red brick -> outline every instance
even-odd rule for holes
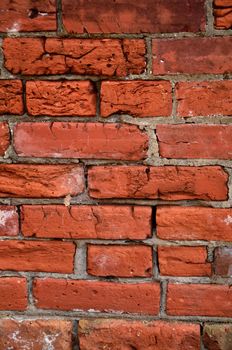
[[[230,324],[223,324],[219,323],[221,324],[206,324],[204,325],[203,334],[203,343],[205,348],[209,350],[230,350],[232,342],[232,325]]]
[[[152,248],[147,246],[137,245],[126,246],[114,245],[88,245],[88,272],[90,275],[97,276],[132,277],[148,277],[152,275]]]
[[[171,86],[169,82],[165,81],[124,81],[116,82],[109,81],[107,82],[102,82],[101,91],[101,117],[108,117],[113,114],[130,114],[135,117],[147,117],[170,116],[172,111],[172,101]]]
[[[78,332],[81,350],[98,349],[146,349],[167,350],[165,349],[180,350],[184,349],[193,350],[200,350],[200,330],[199,325],[187,323],[183,323],[158,321],[152,321],[126,320],[98,319],[96,320],[80,320],[79,325]]]
[[[93,123],[75,123],[56,122],[52,123],[23,123],[17,124],[14,130],[14,146],[17,154],[21,156],[34,157],[76,158],[105,159],[134,160],[138,160],[146,158],[148,146],[148,136],[144,133],[136,126],[132,125]]]
[[[83,75],[125,76],[131,74],[142,74],[146,66],[145,57],[145,44],[143,40],[137,39],[83,39],[27,38],[6,38],[3,42],[3,48],[5,60],[5,67],[14,74],[35,75],[60,74],[65,74],[69,73]]]
[[[2,122],[1,124],[0,122],[0,156],[4,156],[5,153],[10,143],[10,137],[8,125],[6,122]]]
[[[182,82],[177,84],[177,103],[178,101],[177,112],[178,116],[188,117],[195,116],[215,116],[232,115],[232,81],[211,81],[207,82]]]
[[[232,277],[232,247],[219,247],[215,249],[214,258],[214,271],[216,275],[219,275],[225,277]]]
[[[96,96],[91,82],[87,81],[28,81],[26,85],[26,100],[28,111],[28,113],[34,116],[42,115],[57,116],[83,116],[87,117],[94,116],[96,112]]]
[[[156,167],[134,166],[94,166],[89,169],[89,192],[91,197],[98,198],[139,198],[172,200],[191,199],[216,200],[222,200],[227,198],[227,188],[226,184],[228,177],[226,173],[221,168],[216,166],[206,167],[194,167],[174,166]]]
[[[18,115],[23,114],[23,108],[22,87],[22,82],[18,80],[0,80],[0,115],[5,114],[14,114]]]
[[[232,125],[157,125],[156,133],[157,135],[159,146],[159,152],[162,157],[169,158],[174,158],[187,159],[191,158],[195,159],[199,158],[210,159],[216,158],[221,159],[231,159],[232,151],[232,142],[231,138],[232,130]]]
[[[161,0],[157,1],[149,0],[138,0],[136,3],[132,0],[124,0],[120,1],[110,0],[63,0],[63,22],[66,30],[71,33],[137,33],[146,32],[150,33],[169,32],[197,32],[204,29],[205,23],[204,4],[204,0],[179,0],[171,1]]]
[[[21,215],[22,231],[25,236],[29,236],[53,238],[68,238],[79,239],[81,238],[90,239],[145,239],[151,236],[151,207],[141,206],[129,206],[99,205],[95,206],[83,205],[67,207],[60,205],[23,205],[21,211]]]
[[[1,0],[0,25],[0,32],[16,33],[23,31],[41,31],[56,30],[56,1],[54,0]]]
[[[15,164],[0,164],[0,197],[29,197],[33,198],[58,197],[63,197],[67,195],[76,195],[80,193],[84,190],[84,182],[83,169],[78,165],[61,165]]]
[[[0,349],[26,349],[34,350],[51,349],[61,349],[72,350],[72,322],[63,320],[44,320],[40,319],[32,320],[23,320],[18,321],[10,319],[2,319],[0,322]]]
[[[157,74],[161,75],[166,74],[176,74],[180,73],[189,74],[223,74],[232,72],[232,64],[229,53],[232,51],[232,37],[209,37],[205,38],[201,37],[196,37],[194,38],[172,39],[153,39],[153,74]]]
[[[205,316],[232,317],[232,289],[228,286],[224,285],[206,284],[169,284],[168,288],[167,301],[167,315],[192,316]]]
[[[0,270],[27,271],[55,272],[60,273],[73,273],[73,263],[75,250],[75,246],[73,243],[61,242],[43,242],[16,240],[11,241],[7,240],[8,241],[0,241]]]
[[[25,278],[11,277],[1,277],[0,280],[0,310],[10,310],[21,311],[26,309],[27,307],[27,285],[26,280]]]
[[[214,11],[215,21],[214,23],[216,28],[219,29],[230,29],[232,26],[232,15],[231,11],[232,7],[232,1],[230,0],[214,0]]]
[[[1,205],[0,208],[0,236],[17,236],[19,232],[19,223],[17,211],[16,207],[12,206],[5,206]]]
[[[155,315],[159,313],[160,291],[159,283],[146,283],[128,284],[94,281],[78,280],[56,279],[46,278],[48,279],[36,279],[34,283],[34,295],[37,307],[42,309],[63,310],[74,310],[110,312],[119,312],[143,314]]]
[[[207,251],[205,247],[169,246],[159,246],[158,250],[159,270],[161,275],[174,276],[211,276],[211,264],[207,262]]]
[[[158,207],[156,219],[157,227],[157,234],[159,238],[171,240],[204,240],[227,241],[232,241],[232,231],[231,227],[232,223],[232,209],[224,209],[201,207],[172,207],[168,206],[166,207]]]

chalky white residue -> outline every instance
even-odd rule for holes
[[[229,215],[224,219],[224,223],[225,222],[227,226],[231,224],[232,224],[232,216]]]
[[[7,221],[13,217],[14,213],[13,211],[8,211],[0,210],[0,226],[5,226]]]
[[[54,344],[56,340],[56,339],[59,335],[59,332],[58,334],[48,335],[44,333],[43,332],[43,336],[44,338],[42,342],[43,343],[43,347],[42,350],[55,350],[55,344]]]
[[[10,33],[17,33],[20,29],[21,27],[19,23],[18,22],[14,22],[12,26],[13,27],[7,28],[7,32]]]

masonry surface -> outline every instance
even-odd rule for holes
[[[232,350],[232,59],[232,0],[226,0],[56,0],[1,0],[0,5],[0,313],[0,350]]]

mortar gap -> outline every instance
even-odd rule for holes
[[[72,350],[80,350],[80,347],[78,335],[78,328],[79,322],[75,320],[73,321],[72,336]]]

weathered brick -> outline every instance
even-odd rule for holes
[[[116,82],[109,81],[107,82],[102,82],[101,91],[101,117],[108,117],[113,114],[130,114],[136,117],[147,117],[170,116],[172,111],[172,101],[171,86],[169,82],[165,81],[124,81]]]
[[[0,115],[5,114],[14,114],[18,115],[23,114],[23,107],[22,86],[22,82],[18,80],[0,80]]]
[[[160,274],[170,276],[211,276],[211,264],[207,262],[207,251],[205,247],[198,247],[176,246],[158,246],[158,257]]]
[[[203,334],[203,341],[204,347],[208,350],[229,350],[231,349],[232,339],[232,325],[230,324],[225,324],[219,323],[221,324],[206,324],[204,325]]]
[[[169,158],[176,158],[187,159],[192,158],[196,159],[199,158],[210,159],[214,158],[223,159],[231,159],[232,151],[232,142],[231,138],[232,130],[232,125],[157,125],[156,133],[157,135],[159,147],[159,152],[162,157]]]
[[[200,350],[200,330],[199,325],[187,323],[183,323],[158,321],[150,321],[126,320],[98,319],[96,320],[80,320],[79,325],[78,332],[81,350],[85,350],[94,349],[98,350],[103,349],[146,349],[167,350],[165,349],[180,350],[184,349],[193,350]]]
[[[62,74],[73,73],[71,74],[88,75],[123,76],[131,74],[142,74],[146,66],[145,55],[145,44],[143,40],[137,39],[77,39],[33,38],[6,38],[3,42],[3,49],[5,60],[5,67],[14,74],[35,75]]]
[[[56,1],[54,0],[1,0],[0,23],[0,32],[16,33],[23,31],[45,31],[56,30]]]
[[[63,320],[44,320],[40,319],[32,320],[21,320],[19,321],[11,319],[1,319],[0,322],[0,349],[17,349],[40,350],[45,349],[50,350],[55,349],[59,349],[72,350],[72,322]]]
[[[138,160],[146,158],[148,147],[148,136],[136,126],[132,125],[93,123],[76,123],[54,122],[52,123],[23,123],[17,124],[14,130],[14,146],[17,154],[21,156],[34,157],[76,158],[105,159],[134,160]]]
[[[199,116],[211,116],[220,115],[218,116],[228,115],[228,116],[232,115],[232,81],[210,81],[208,82],[182,82],[177,84],[177,89],[176,93],[177,97],[177,112],[178,116],[186,117]]]
[[[166,74],[176,74],[180,73],[189,74],[223,74],[232,72],[232,64],[229,53],[232,51],[232,37],[209,37],[205,38],[201,37],[196,37],[194,38],[172,39],[153,39],[153,74],[157,74],[161,75]]]
[[[167,315],[192,316],[205,316],[232,317],[232,290],[229,286],[225,285],[205,284],[168,284],[167,303]]]
[[[0,236],[14,236],[18,235],[19,231],[19,223],[17,211],[16,207],[12,206],[5,206],[1,205],[0,208]]]
[[[25,236],[29,236],[53,238],[71,238],[78,239],[83,238],[88,239],[145,239],[151,235],[151,207],[141,206],[134,206],[98,205],[96,206],[84,205],[66,207],[61,205],[23,205],[21,211],[22,232]]]
[[[232,241],[232,231],[231,227],[232,223],[232,209],[225,209],[201,207],[175,207],[166,206],[162,207],[158,207],[157,210],[156,220],[157,226],[157,234],[159,238],[171,240],[204,240],[227,241]]]
[[[87,270],[90,275],[99,276],[130,277],[148,277],[152,275],[152,248],[147,246],[137,245],[126,246],[114,245],[88,245],[87,264],[88,262]]]
[[[88,117],[96,115],[96,95],[92,83],[88,81],[28,81],[26,85],[26,102],[28,110],[28,113],[34,116],[42,115],[57,116],[83,116]]]
[[[0,197],[33,197],[37,198],[52,197],[63,197],[67,195],[76,195],[80,193],[84,190],[84,181],[83,168],[78,165],[57,165],[9,164],[0,164]]]
[[[137,33],[146,32],[150,33],[163,32],[196,32],[204,29],[205,25],[205,21],[204,0],[173,0],[168,2],[164,0],[155,1],[151,0],[138,0],[136,3],[132,0],[124,0],[120,1],[110,0],[62,0],[63,6],[63,22],[67,32],[74,33]]]
[[[227,174],[223,171],[221,167],[214,166],[208,167],[198,167],[170,166],[156,167],[134,166],[94,166],[89,169],[88,177],[89,179],[89,192],[91,197],[98,198],[142,198],[155,199],[157,198],[169,200],[194,199],[213,200],[222,200],[227,198],[227,187],[226,185],[228,178]]]
[[[0,310],[10,310],[21,311],[26,309],[27,305],[27,285],[26,280],[25,278],[11,277],[1,277],[0,280]],[[1,336],[0,338],[0,343],[1,341]]]
[[[10,143],[10,137],[8,124],[5,122],[1,122],[0,125],[0,156],[4,156],[5,153]]]
[[[215,21],[214,23],[216,28],[219,29],[230,29],[232,26],[232,11],[231,13],[232,7],[232,1],[230,0],[214,0],[214,13]]]
[[[35,300],[37,307],[42,309],[63,310],[81,310],[85,311],[89,310],[93,311],[129,313],[155,315],[159,313],[160,291],[159,283],[145,283],[129,284],[81,280],[54,279],[48,278],[46,279],[35,279],[33,291]]]
[[[225,277],[232,277],[232,247],[219,247],[215,249],[214,256],[214,271],[216,275],[219,275]]]
[[[63,242],[43,242],[16,240],[11,241],[7,240],[8,241],[0,241],[0,270],[27,271],[55,272],[60,273],[72,273],[74,260],[75,246],[73,243]]]

